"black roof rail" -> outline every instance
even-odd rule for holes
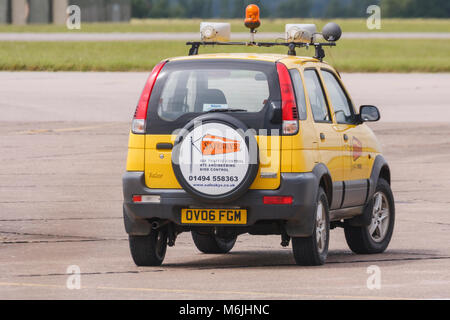
[[[265,47],[282,46],[288,47],[288,55],[296,56],[296,48],[307,48],[311,46],[315,46],[315,54],[314,58],[322,61],[325,56],[325,53],[323,49],[324,46],[330,46],[328,47],[336,46],[336,42],[313,42],[309,43],[297,42],[213,42],[198,41],[194,42],[187,42],[186,45],[190,45],[191,47],[189,50],[189,56],[198,55],[200,45],[207,46],[213,46],[217,45],[232,46]]]

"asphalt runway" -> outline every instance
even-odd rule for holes
[[[19,73],[0,72],[0,299],[370,299],[450,298],[450,165],[450,74],[342,74],[356,105],[373,104],[380,108],[383,120],[371,125],[380,140],[392,171],[392,182],[396,205],[396,226],[391,244],[385,254],[355,255],[347,247],[342,229],[331,231],[330,250],[327,264],[320,267],[296,267],[290,248],[281,248],[279,236],[241,236],[232,252],[226,255],[203,255],[196,250],[189,234],[180,235],[174,248],[168,248],[165,262],[161,267],[141,268],[134,265],[131,259],[122,220],[121,176],[124,171],[130,120],[148,73]],[[78,266],[81,272],[81,290],[67,288],[69,266]],[[381,276],[380,289],[371,289],[366,285],[369,278],[368,267],[378,266]]]

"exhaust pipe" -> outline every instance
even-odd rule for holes
[[[170,223],[170,220],[158,220],[156,221],[152,221],[151,224],[151,228],[154,230],[159,229],[165,226]]]
[[[160,227],[160,223],[156,221],[152,222],[151,225],[152,229],[156,230],[157,229]]]

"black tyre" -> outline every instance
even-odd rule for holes
[[[393,233],[395,217],[395,207],[394,198],[389,184],[385,179],[379,178],[369,209],[372,213],[371,222],[369,226],[353,226],[347,222],[344,225],[345,237],[348,245],[353,252],[360,254],[371,254],[384,252],[389,244]]]
[[[329,209],[327,197],[323,189],[320,187],[318,194],[315,213],[315,223],[313,235],[309,237],[296,237],[292,238],[292,247],[295,260],[298,265],[307,266],[313,266],[322,265],[325,263],[328,253],[330,227],[329,218]]]
[[[137,236],[129,235],[129,244],[132,257],[134,261],[137,266],[157,266],[161,265],[165,257],[167,246],[167,231],[162,229],[157,230],[152,230],[150,234],[146,236]]]
[[[222,239],[210,234],[201,234],[197,232],[193,231],[192,236],[194,243],[198,250],[206,254],[224,254],[229,252],[234,246],[237,239],[236,237],[229,239]]]

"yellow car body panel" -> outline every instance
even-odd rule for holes
[[[348,135],[350,140],[344,144],[343,155],[344,162],[343,166],[344,174],[347,180],[355,180],[368,179],[370,176],[373,163],[376,157],[380,152],[381,148],[374,134],[368,126],[364,124],[356,126],[354,125],[347,125],[341,124],[337,126],[339,131]],[[358,141],[362,143],[361,155],[357,157],[354,156],[354,149]]]
[[[174,143],[176,136],[172,135],[143,135],[145,138],[145,178],[146,185],[150,188],[163,189],[182,189],[174,174],[171,160],[172,154],[172,150],[157,150],[155,146],[159,143]],[[280,137],[257,136],[256,139],[259,147],[260,163],[259,170],[256,178],[250,188],[253,189],[278,189],[280,182]],[[129,153],[129,157],[133,157],[135,153]]]
[[[128,151],[126,167],[126,171],[144,171],[145,165],[145,136],[143,135],[133,134],[130,130],[128,146]]]
[[[345,135],[348,137],[348,141],[343,140],[342,149],[342,172],[344,180],[358,180],[367,179],[370,177],[372,166],[377,155],[381,153],[381,147],[372,130],[365,124],[361,124],[357,125],[353,124],[340,124],[336,123],[336,119],[333,119],[334,126],[333,127],[341,138]],[[340,75],[336,73],[334,69],[327,65],[321,64],[320,69],[332,72],[336,77],[340,79]],[[343,82],[339,81],[341,86],[350,101],[352,106],[354,105],[348,92]],[[328,101],[330,101],[330,108],[333,108],[328,90],[325,86],[324,90]],[[355,154],[356,148],[361,148],[360,153],[357,157]],[[334,111],[331,115],[335,118]]]

